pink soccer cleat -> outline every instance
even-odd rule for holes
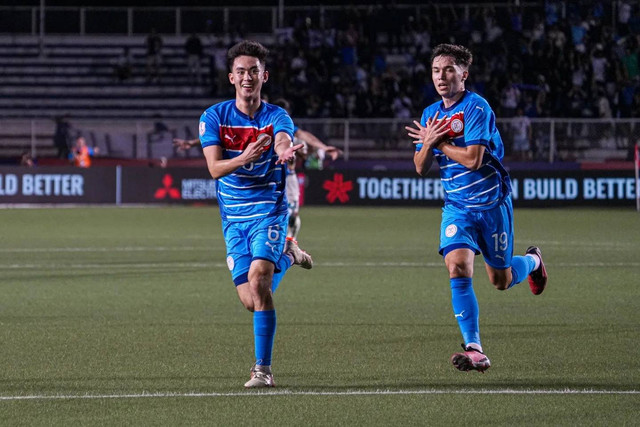
[[[535,246],[530,246],[526,251],[527,254],[532,254],[538,256],[540,260],[540,264],[538,268],[529,274],[528,279],[529,284],[531,292],[535,295],[541,294],[544,290],[546,286],[548,277],[544,263],[542,259],[541,252],[539,248]]]
[[[490,361],[487,356],[483,353],[470,347],[465,347],[463,343],[462,347],[465,352],[454,353],[451,358],[452,365],[461,371],[465,371],[476,370],[480,372],[483,372],[491,366]]]

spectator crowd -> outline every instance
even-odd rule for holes
[[[268,65],[272,75],[266,89],[270,98],[284,97],[292,101],[293,117],[417,117],[425,106],[439,99],[430,80],[429,58],[432,48],[441,42],[467,45],[475,55],[467,88],[484,95],[501,117],[514,117],[520,108],[527,117],[640,117],[640,14],[638,2],[629,0],[617,1],[586,0],[575,2],[560,0],[546,0],[538,6],[478,5],[471,7],[422,5],[418,8],[405,8],[389,2],[368,7],[349,7],[320,19],[310,13],[299,13],[290,26],[277,30]],[[245,37],[240,28],[236,34],[221,36],[212,43],[219,47]],[[225,96],[226,85],[218,83],[218,95]]]

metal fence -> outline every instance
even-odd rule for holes
[[[524,152],[516,153],[514,149],[518,133],[522,129],[521,118],[497,120],[507,159],[516,159],[516,155],[522,156],[521,160],[530,160],[548,162],[631,160],[633,156],[633,146],[640,141],[640,119],[574,119],[546,118],[530,119],[530,131]],[[123,158],[200,157],[199,150],[193,149],[189,152],[176,152],[172,146],[172,138],[197,138],[197,118],[192,121],[150,120],[71,120],[70,143],[75,135],[84,135],[88,140],[89,145],[97,146],[104,156]],[[344,149],[344,160],[371,159],[410,159],[413,153],[413,146],[404,128],[411,123],[392,119],[302,119],[295,122],[298,126],[313,133],[326,143]],[[33,157],[54,155],[53,136],[55,132],[55,123],[51,120],[0,120],[0,157],[18,156],[21,152],[30,152]]]
[[[291,27],[301,19],[309,18],[317,25],[323,28],[333,28],[342,21],[346,10],[356,10],[366,16],[368,12],[382,9],[387,6],[383,4],[339,5],[324,5],[318,4],[301,6],[285,5],[283,1],[280,6],[172,7],[79,7],[49,6],[42,8],[35,6],[0,6],[0,33],[41,35],[54,34],[118,34],[123,35],[146,34],[154,27],[159,33],[180,35],[192,32],[233,33],[237,31],[255,33],[274,33],[278,28]],[[490,8],[495,9],[497,13],[504,13],[513,6],[511,2],[498,1],[482,3],[464,2],[413,4],[396,4],[392,7],[397,26],[423,14],[430,14],[436,22],[440,22],[442,15],[450,14],[461,19],[467,19],[479,10]],[[531,16],[534,11],[542,11],[542,6],[539,1],[520,1],[519,5],[526,16]],[[559,3],[561,16],[566,15],[566,4]],[[616,2],[611,2],[610,16],[615,16]],[[611,25],[615,27],[616,21],[612,19]]]

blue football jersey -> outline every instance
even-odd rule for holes
[[[494,207],[500,203],[510,194],[511,188],[509,176],[501,162],[504,155],[504,146],[500,135],[495,123],[495,115],[486,100],[477,94],[467,91],[461,99],[449,108],[445,108],[442,101],[437,102],[424,109],[421,119],[421,123],[424,127],[428,119],[433,116],[439,111],[438,118],[446,117],[449,124],[448,136],[452,139],[453,145],[463,147],[480,144],[486,147],[481,167],[477,170],[471,170],[449,158],[440,150],[433,148],[434,159],[439,163],[441,180],[445,194],[445,202],[454,204],[460,207],[471,210],[486,210]],[[423,144],[416,144],[416,151],[420,150]]]
[[[234,99],[216,104],[207,109],[200,118],[199,129],[200,140],[203,148],[212,145],[219,145],[222,149],[223,160],[233,158],[241,154],[248,144],[255,141],[261,133],[272,136],[272,142],[258,160],[242,167],[230,174],[216,180],[217,198],[219,204],[221,216],[224,220],[235,222],[245,221],[273,215],[287,214],[287,204],[285,190],[286,165],[275,165],[278,157],[274,149],[276,133],[285,132],[293,138],[293,122],[285,110],[277,106],[262,102],[253,119],[236,108]]]

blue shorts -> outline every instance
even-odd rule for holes
[[[239,222],[233,222],[223,221],[222,227],[227,250],[227,264],[232,276],[235,286],[248,282],[248,273],[252,260],[261,259],[269,261],[275,265],[278,273],[277,264],[282,255],[284,249],[287,229],[288,216],[286,215],[271,216],[251,221]]]
[[[514,234],[513,221],[513,211],[511,198],[507,197],[498,207],[485,211],[470,211],[448,204],[443,207],[439,253],[445,257],[450,251],[461,248],[467,248],[472,250],[477,254],[482,253],[488,266],[498,269],[505,269],[510,267],[513,254],[513,238]]]

